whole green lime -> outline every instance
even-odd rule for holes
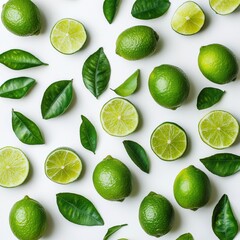
[[[97,165],[94,170],[93,175],[93,183],[95,188],[100,195],[104,198],[108,200],[113,200],[111,201],[119,200],[117,201],[123,200],[130,194],[132,189],[131,178],[131,174],[129,170],[126,165],[119,160],[111,157],[112,156],[108,156],[98,164]]]
[[[1,14],[1,18],[4,25],[9,31],[17,35],[22,36],[26,36],[35,35],[39,34],[41,28],[41,24],[40,13],[38,7],[30,0],[9,0],[8,2],[3,5],[2,13]]]
[[[173,225],[174,217],[174,210],[170,202],[163,196],[159,194],[153,193],[155,192],[150,192],[143,200],[140,205],[139,212],[139,221],[141,226],[146,233],[152,236],[159,237],[160,237],[168,233],[171,229]]]
[[[199,208],[204,206],[209,200],[211,192],[211,187],[209,179],[205,173],[199,169],[191,165],[180,172],[175,179],[173,188],[174,194],[174,196],[176,200],[180,206],[187,209],[196,210]]]
[[[233,81],[237,78],[238,70],[238,64],[236,59],[234,55],[231,51],[231,50],[224,46],[219,44],[209,44],[211,45],[204,46],[200,48],[200,52],[198,58],[198,63],[200,70],[205,77],[211,81],[218,84],[225,84],[231,81]]]
[[[157,42],[159,38],[156,32],[151,28],[147,26],[136,26],[129,28],[122,32],[118,37],[116,43],[116,53],[120,56],[128,60],[136,60],[141,59],[151,54],[155,51],[157,43]]]
[[[17,238],[23,240],[37,240],[41,238],[44,234],[47,226],[47,218],[46,213],[43,207],[40,203],[35,200],[32,199],[27,196],[26,195],[23,199],[15,203],[12,208],[10,212],[9,219],[10,226],[12,231]]]
[[[166,108],[175,109],[182,105],[182,104],[189,94],[190,86],[189,82],[186,76],[183,71],[179,68],[171,65],[164,64],[154,68],[149,77],[149,81],[148,83],[150,92],[155,101],[160,105]]]

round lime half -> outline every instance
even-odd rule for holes
[[[240,0],[209,0],[209,3],[212,9],[218,14],[222,15],[226,15],[231,13],[237,9],[240,5]]]
[[[78,21],[73,19],[66,18],[57,22],[54,26],[52,30],[50,35],[50,39],[51,43],[55,49],[64,54],[72,54],[80,50],[83,46],[86,41],[87,37],[87,35],[84,27],[83,24]]]

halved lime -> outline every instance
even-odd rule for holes
[[[174,123],[170,122],[165,122],[158,126],[152,133],[150,141],[151,147],[153,151],[157,156],[163,160],[170,161],[175,160],[179,158],[183,155],[187,148],[187,136],[184,130],[178,125]]]
[[[0,186],[9,188],[11,187],[15,187],[21,185],[26,179],[28,175],[29,171],[29,162],[27,158],[21,150],[13,147],[8,146],[10,147],[5,147],[1,149],[0,150]]]
[[[231,13],[236,10],[239,6],[240,4],[240,0],[209,0],[209,3],[211,7],[217,14],[226,15]]]
[[[100,119],[103,129],[109,134],[115,136],[125,136],[130,134],[135,131],[138,125],[139,119],[138,113],[134,105],[127,100],[126,100],[122,98],[114,98],[110,100],[102,107],[102,109],[100,115]]]
[[[237,121],[230,113],[224,111],[218,110],[214,110],[216,111],[212,111],[202,118],[199,123],[198,128],[199,133],[202,140],[208,145],[213,148],[218,149],[223,149],[231,146],[235,141],[239,133],[239,125]]]
[[[73,19],[66,18],[57,22],[54,26],[52,30],[50,35],[50,39],[51,43],[55,49],[64,54],[72,54],[80,50],[83,46],[87,38],[87,35],[84,27],[83,24],[78,21]]]
[[[184,3],[183,3],[176,11],[173,16],[171,21],[171,25],[174,31],[181,34],[186,35],[192,35],[200,31],[204,24],[205,20],[205,15],[203,11],[199,6],[199,5],[192,1],[188,1]]]
[[[79,177],[82,170],[82,164],[81,160],[77,154],[72,150],[68,148],[58,148],[50,153],[47,158],[45,162],[45,173],[49,179],[53,181],[54,182],[61,184],[66,184],[70,183],[74,181]]]

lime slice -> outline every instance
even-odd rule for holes
[[[69,19],[68,18],[60,20],[56,23],[51,32],[50,39],[51,43],[55,49],[64,54],[72,54],[80,50],[83,46],[87,38],[87,35],[84,27],[83,24],[73,19]]]
[[[58,148],[50,153],[47,158],[45,162],[45,174],[46,174],[48,178],[54,182],[61,184],[67,184],[72,182],[76,180],[80,175],[82,168],[82,164],[81,160],[77,154],[72,150],[68,148]]]
[[[139,120],[138,113],[136,109],[133,104],[126,100],[122,98],[113,98],[104,105],[101,111],[100,116],[101,123],[104,130],[109,134],[115,136],[125,136],[130,134],[135,131],[138,125]]]
[[[217,14],[226,15],[231,13],[236,10],[239,6],[240,4],[240,0],[210,0],[209,3],[211,7]]]
[[[213,148],[218,149],[223,149],[228,147],[232,145],[235,141],[239,133],[239,125],[237,121],[230,113],[223,111],[217,110],[219,111],[213,111],[209,113],[200,120],[198,128],[199,133],[201,138],[205,143]]]
[[[181,34],[186,35],[192,35],[200,31],[204,24],[205,20],[205,15],[203,11],[199,6],[199,5],[194,2],[190,1],[184,3],[177,9],[172,18],[171,25],[174,31]]]
[[[187,136],[185,132],[181,127],[174,123],[169,122],[165,122],[158,126],[153,132],[151,136],[150,142],[152,150],[157,156],[163,160],[170,161],[175,160],[179,158],[183,155],[187,148]]]
[[[21,185],[26,179],[28,175],[29,171],[29,162],[27,158],[21,150],[13,147],[5,147],[1,149],[0,150],[0,186],[7,187],[7,188],[14,187]]]

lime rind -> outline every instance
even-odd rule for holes
[[[222,15],[226,15],[231,13],[235,11],[240,5],[240,0],[209,0],[210,7],[212,8],[215,13]]]
[[[128,135],[135,131],[138,125],[139,119],[138,113],[134,105],[127,100],[126,100],[122,98],[114,98],[110,100],[102,107],[102,109],[100,115],[100,119],[103,129],[110,135],[119,137]]]
[[[203,117],[200,121],[198,127],[199,134],[203,142],[215,149],[223,149],[231,146],[236,140],[239,134],[239,125],[236,119],[229,113],[225,111],[217,110],[213,111],[212,111]]]
[[[68,184],[74,181],[80,176],[82,169],[82,164],[81,160],[77,154],[71,149],[67,148],[58,148],[51,152],[48,156],[45,162],[45,173],[47,177],[51,180],[56,183],[63,184]]]
[[[68,18],[66,18],[58,21],[54,26],[51,32],[50,36],[50,40],[53,47],[58,51],[64,54],[72,54],[80,50],[83,46],[86,41],[87,37],[87,35],[84,27],[83,24],[76,20]]]
[[[176,11],[173,16],[171,22],[171,26],[173,30],[180,34],[185,35],[191,35],[195,34],[201,30],[204,24],[205,20],[205,15],[203,11],[199,5],[192,1],[188,1],[184,3],[176,10]]]
[[[0,186],[8,188],[16,187],[22,184],[26,179],[29,173],[30,164],[27,158],[23,152],[20,149],[8,146],[1,149],[0,150]]]
[[[168,161],[172,161],[180,158],[185,152],[187,148],[188,143],[187,136],[184,130],[178,125],[174,123],[170,122],[165,122],[158,126],[153,132],[151,136],[150,143],[151,147],[153,151],[157,156],[163,160]]]

